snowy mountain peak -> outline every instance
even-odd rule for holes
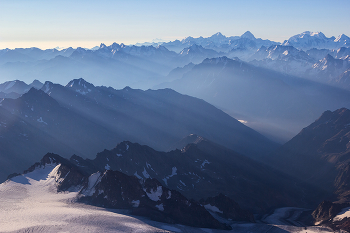
[[[344,34],[339,35],[334,41],[337,42],[346,43],[344,42],[350,43],[350,38]]]
[[[245,33],[241,35],[241,38],[246,38],[251,40],[255,40],[256,39],[254,35],[249,31],[246,31]]]
[[[314,48],[323,49],[336,49],[343,46],[348,47],[348,38],[344,35],[339,36],[337,39],[333,36],[329,38],[328,38],[321,32],[315,32],[305,31],[305,32],[293,36],[288,39],[289,40],[284,41],[282,45],[290,45],[295,47],[299,49],[306,50]]]
[[[310,37],[316,37],[324,39],[326,39],[326,36],[321,32],[314,32],[306,31],[302,33],[294,36],[291,38],[295,37],[299,38]]]

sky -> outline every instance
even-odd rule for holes
[[[208,0],[161,0],[130,0],[126,1],[112,0],[59,0],[0,0],[0,49],[36,47],[42,48],[67,47],[78,47],[91,48],[102,43],[109,45],[114,42],[128,44],[151,41],[157,38],[167,41],[184,38],[189,36],[196,37],[202,36],[207,37],[219,32],[227,36],[235,36],[240,35],[249,30],[258,38],[267,39],[282,42],[292,36],[307,31],[321,31],[328,37],[344,34],[350,36],[350,0],[263,0],[238,0]]]

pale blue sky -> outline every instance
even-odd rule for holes
[[[156,38],[167,40],[181,39],[188,36],[198,37],[202,36],[207,37],[219,31],[227,36],[240,35],[249,30],[258,38],[282,41],[296,34],[306,31],[322,31],[327,37],[339,35],[343,33],[350,36],[350,0],[264,0],[257,1],[253,0],[237,1],[233,0],[199,1],[182,0],[172,1],[165,0],[161,1],[155,0],[146,1],[132,0],[127,1],[97,0],[58,1],[52,0],[0,0],[0,48],[29,47],[53,48],[57,46],[66,47],[70,46],[93,47],[101,43],[110,44],[114,42],[126,44],[149,41]]]

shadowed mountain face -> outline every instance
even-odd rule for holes
[[[282,141],[286,141],[299,132],[304,126],[309,124],[321,114],[326,109],[334,110],[341,107],[350,107],[350,92],[300,78],[289,76],[276,72],[262,68],[253,66],[240,60],[233,60],[222,56],[221,58],[209,59],[204,60],[201,64],[196,65],[189,71],[183,74],[177,71],[181,76],[177,80],[157,86],[162,88],[167,87],[171,88],[184,94],[190,94],[196,97],[201,98],[218,107],[238,119],[246,121],[246,124],[269,135]]]
[[[348,198],[350,189],[349,187],[350,147],[350,110],[343,108],[333,112],[329,111],[324,112],[319,119],[304,129],[292,139],[280,148],[277,151],[269,160],[270,164],[281,170],[312,184],[316,185],[328,191],[333,192],[337,195],[340,200]]]
[[[127,87],[122,90],[104,87],[96,87],[80,78],[80,80],[73,80],[66,87],[46,82],[41,90],[32,89],[17,99],[6,99],[2,101],[0,109],[3,113],[3,126],[1,131],[2,141],[6,146],[2,147],[2,159],[14,164],[10,173],[26,169],[22,163],[16,160],[31,161],[39,160],[36,156],[40,156],[48,151],[62,154],[67,157],[76,154],[83,157],[92,157],[98,152],[106,148],[113,148],[118,141],[127,140],[149,145],[158,150],[168,150],[173,145],[184,137],[192,133],[196,133],[239,152],[253,157],[257,155],[266,154],[272,151],[276,145],[258,133],[202,100],[180,94],[169,89],[154,91],[150,90],[146,91],[136,90]],[[7,172],[2,174],[2,179],[6,178]],[[34,146],[32,146],[45,143],[45,146]],[[13,127],[18,127],[16,131]]]
[[[184,137],[192,133],[200,135],[244,154],[254,156],[258,153],[264,153],[274,148],[276,145],[261,135],[202,100],[184,95],[178,93],[169,89],[157,90],[149,90],[145,91],[132,89],[128,87],[121,90],[116,90],[110,87],[95,87],[81,79],[72,81],[65,87],[48,83],[44,85],[43,90],[62,105],[79,114],[101,125],[122,135],[124,139],[149,145],[158,150],[169,150],[170,146]]]
[[[283,206],[303,206],[315,207],[327,194],[312,187],[308,187],[295,179],[226,148],[199,137],[197,144],[189,144],[181,150],[176,150],[168,152],[162,152],[156,151],[149,147],[129,142],[121,142],[116,148],[98,153],[95,159],[83,159],[78,156],[72,156],[70,161],[80,167],[88,169],[90,173],[107,169],[118,171],[144,179],[155,178],[164,186],[178,191],[189,198],[199,199],[224,194],[236,201],[242,207],[256,213],[264,213],[275,208]],[[245,213],[245,218],[249,219],[249,214]],[[208,200],[207,204],[215,200]]]

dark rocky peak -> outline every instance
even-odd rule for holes
[[[246,31],[245,33],[241,35],[241,38],[246,38],[251,40],[255,40],[256,39],[254,35],[249,31]]]
[[[124,141],[120,143],[119,142],[117,146],[111,150],[105,150],[97,154],[95,160],[94,158],[95,164],[103,163],[106,161],[112,164],[115,158],[113,157],[121,157],[124,155],[130,154],[136,155],[139,153],[141,156],[145,150],[152,149],[146,146],[141,146],[140,144],[136,143],[132,143],[128,141]],[[78,158],[77,161],[80,164],[84,165],[84,162]],[[137,156],[131,156],[135,159],[137,159]]]
[[[313,219],[314,217],[315,222],[320,222],[322,223],[329,222],[331,223],[333,219],[337,214],[341,212],[341,210],[345,208],[350,206],[350,203],[334,203],[330,201],[326,201],[326,200],[322,202],[321,202],[318,206],[312,213]]]
[[[255,222],[254,215],[250,212],[241,208],[235,201],[225,195],[221,193],[217,196],[213,197],[208,197],[206,200],[202,199],[199,201],[201,205],[205,207],[208,211],[213,212],[221,217],[228,219],[230,219],[233,221],[238,221]]]
[[[108,47],[109,49],[118,51],[118,50],[122,48],[120,44],[119,46],[119,44],[115,42],[109,46]]]
[[[54,114],[60,107],[58,102],[43,91],[42,90],[38,90],[33,87],[27,92],[20,97],[16,99],[4,99],[2,102],[2,107],[6,109],[11,112],[11,113],[24,118],[26,120],[28,120],[37,125],[40,125],[45,128],[48,124],[52,122],[50,114]]]
[[[82,78],[78,78],[80,79],[75,79],[69,82],[65,87],[74,90],[76,92],[81,93],[79,94],[85,95],[94,90],[95,86],[92,84],[86,81]]]
[[[141,146],[140,144],[136,143],[132,143],[129,141],[124,141],[120,143],[119,143],[114,150],[121,151],[119,152],[124,152],[128,151],[130,147],[135,148],[140,148]]]
[[[341,108],[332,112],[333,111],[326,111],[322,114],[320,118],[315,121],[312,125],[325,124],[339,125],[339,126],[343,127],[350,126],[350,110],[345,108]]]
[[[225,56],[221,57],[213,58],[207,58],[204,60],[203,60],[202,64],[225,64],[229,61],[233,61],[232,59],[228,58]]]
[[[192,143],[190,143],[188,144],[181,149],[181,152],[184,153],[190,154],[193,153],[197,153],[198,151],[198,146],[197,148],[196,144]]]
[[[70,191],[83,188],[81,187],[85,185],[86,181],[87,183],[88,174],[77,167],[66,159],[56,154],[51,153],[47,153],[41,160],[41,161],[36,163],[22,173],[25,174],[30,173],[38,169],[47,168],[45,167],[50,167],[56,171],[50,175],[53,175],[56,181],[57,190],[58,192],[63,191]],[[11,178],[22,174],[13,174],[8,177]]]
[[[43,91],[46,93],[48,93],[54,88],[55,84],[54,84],[50,81],[46,81],[43,85],[41,89]]]
[[[214,219],[204,207],[193,201],[189,200],[180,193],[162,186],[160,182],[155,179],[148,179],[142,181],[135,177],[126,175],[118,171],[106,170],[104,173],[100,172],[92,174],[85,186],[80,192],[79,201],[99,206],[110,208],[114,208],[131,209],[132,214],[145,216],[153,220],[162,222],[182,224],[197,227],[201,227],[223,229],[231,229],[230,227]]]
[[[182,139],[171,147],[170,150],[172,150],[179,149],[184,151],[186,150],[185,147],[190,144],[196,144],[203,140],[207,140],[202,137],[195,134],[190,134]]]
[[[52,153],[47,153],[41,160],[33,165],[28,169],[25,171],[23,172],[26,173],[31,172],[36,169],[35,168],[39,167],[43,167],[47,165],[57,165],[62,164],[62,165],[71,167],[74,166],[73,164],[66,159],[56,154]]]
[[[29,104],[29,103],[33,103],[32,104],[40,102],[40,104],[43,108],[44,107],[43,104],[48,105],[58,105],[58,102],[45,93],[43,90],[38,90],[33,87],[26,93],[24,94],[20,97],[21,102],[22,101],[24,101]]]
[[[103,43],[101,43],[99,49],[103,49],[108,47]]]

